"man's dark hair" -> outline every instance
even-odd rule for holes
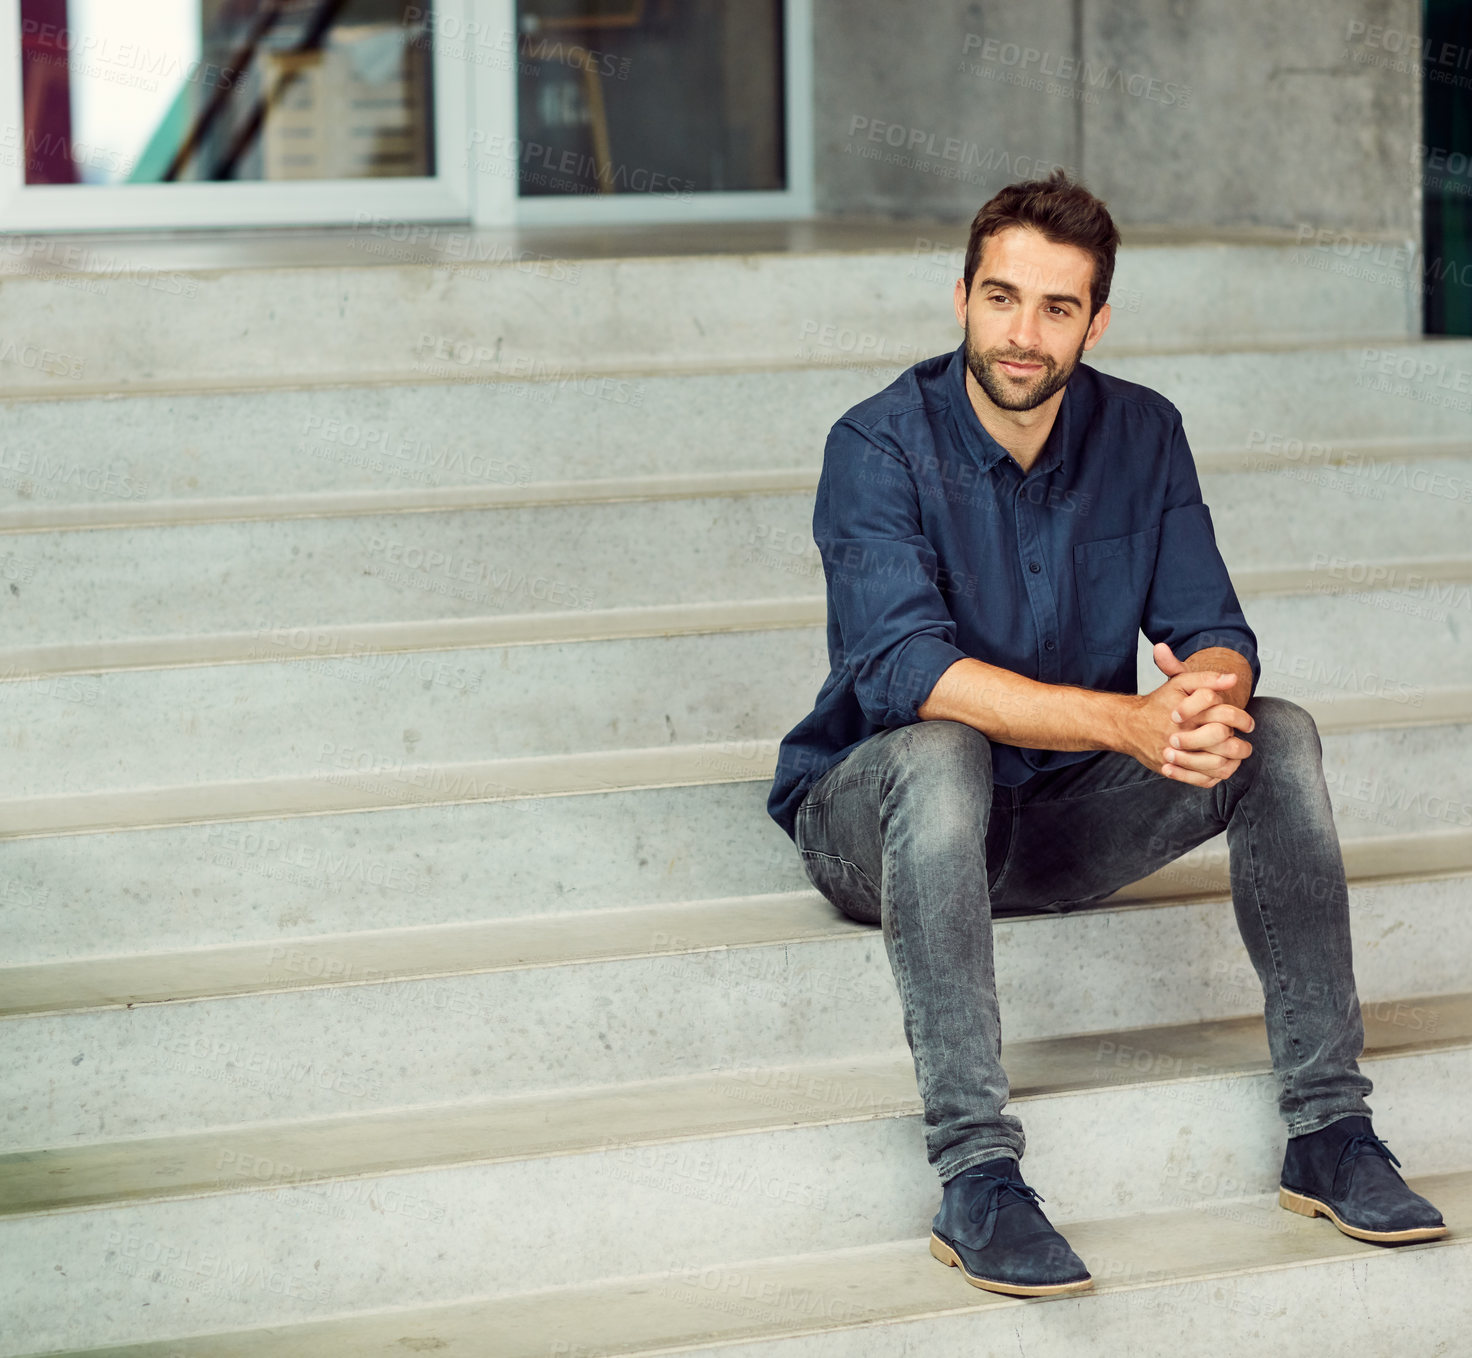
[[[1063,169],[1056,167],[1046,180],[1031,180],[1006,186],[981,208],[972,222],[965,261],[964,281],[968,297],[987,238],[1015,225],[1033,229],[1053,243],[1075,246],[1088,252],[1095,261],[1091,283],[1091,319],[1108,299],[1120,236],[1104,203],[1080,184],[1070,180]]]

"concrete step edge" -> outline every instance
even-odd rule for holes
[[[448,763],[376,763],[372,768],[343,767],[323,773],[73,792],[0,800],[0,842],[33,836],[90,833],[122,829],[288,817],[658,787],[771,780],[780,741],[770,738],[671,746],[613,749]],[[1470,690],[1449,690],[1443,700],[1414,708],[1391,697],[1362,697],[1306,703],[1329,734],[1425,725],[1461,725],[1468,719]]]
[[[1472,452],[1472,438],[1433,435],[1362,438],[1335,438],[1318,441],[1303,439],[1276,440],[1268,444],[1265,434],[1263,447],[1193,448],[1193,458],[1199,472],[1210,474],[1232,474],[1298,466],[1333,469],[1372,463],[1397,463],[1465,456]]]
[[[794,596],[510,614],[406,622],[284,625],[242,632],[48,645],[0,649],[0,682],[20,682],[68,674],[98,674],[128,670],[262,663],[393,653],[469,649],[737,631],[823,627],[827,604],[822,596]]]
[[[269,663],[377,653],[458,649],[771,628],[822,627],[826,624],[826,596],[816,594],[752,599],[716,600],[411,621],[343,623],[309,622],[243,631],[0,647],[0,683],[43,679],[57,675],[228,664]],[[1472,580],[1472,556],[1367,560],[1321,554],[1310,565],[1238,569],[1230,573],[1238,595],[1403,596],[1406,610],[1434,615],[1444,606],[1465,607],[1472,599],[1466,587]]]
[[[295,1184],[400,1173],[465,1164],[492,1164],[808,1126],[915,1116],[921,1111],[910,1053],[902,1048],[859,1058],[787,1065],[728,1068],[673,1078],[290,1122],[214,1128],[205,1132],[23,1150],[0,1155],[0,1219],[145,1201],[265,1190]],[[1013,1102],[1270,1075],[1262,1018],[1246,1017],[1003,1043]],[[1365,1006],[1365,1062],[1392,1061],[1472,1046],[1472,993],[1412,997]]]
[[[837,912],[814,890],[320,936],[28,964],[0,968],[0,1019],[356,985],[394,984],[436,978],[738,948],[787,946],[872,932]],[[1350,882],[1359,887],[1472,874],[1472,830],[1376,836],[1345,841],[1342,849]],[[1152,908],[1230,896],[1225,855],[1195,851],[1116,894],[1096,910]]]
[[[1472,580],[1472,556],[1381,558],[1372,561],[1320,552],[1315,553],[1308,568],[1300,565],[1237,568],[1230,571],[1233,584],[1240,595],[1285,594],[1351,594],[1398,591],[1412,597],[1430,590],[1434,593],[1428,609],[1443,601],[1465,607],[1468,591],[1459,587]]]
[[[364,771],[349,769],[323,775],[117,790],[0,801],[0,841],[38,835],[89,833],[120,829],[391,809],[427,805],[771,779],[778,741],[746,741],[728,750],[719,745],[695,745],[534,756],[438,765],[407,764]]]
[[[532,377],[514,372],[439,375],[410,367],[396,366],[301,374],[237,374],[229,378],[174,376],[131,380],[71,381],[60,378],[46,385],[0,385],[0,402],[46,401],[55,403],[104,398],[233,395],[280,391],[354,390],[387,387],[443,388],[463,385],[520,387],[583,380],[633,381],[666,377],[739,375],[794,371],[862,371],[875,373],[881,385],[909,365],[900,362],[876,363],[793,359],[785,350],[719,358],[668,358],[657,362],[584,362],[560,364],[553,377]],[[1288,341],[1284,348],[1321,348],[1354,350],[1373,345],[1405,349],[1423,337],[1381,334],[1353,335],[1321,343]],[[1122,348],[1111,351],[1111,356],[1134,358],[1157,352],[1170,357],[1175,350]]]
[[[1341,851],[1349,883],[1362,885],[1431,880],[1462,875],[1472,870],[1472,831],[1452,830],[1362,836],[1341,840]],[[1107,899],[1123,904],[1230,897],[1227,853],[1214,850],[1194,851]]]
[[[812,493],[818,483],[818,468],[787,468],[552,481],[512,485],[461,484],[420,489],[402,488],[302,492],[213,498],[83,502],[59,505],[37,504],[0,509],[0,535],[306,518],[477,510],[753,494]],[[1197,469],[1207,473],[1243,473],[1299,466],[1330,469],[1374,463],[1401,463],[1466,455],[1472,444],[1462,438],[1428,436],[1340,440],[1318,444],[1297,440],[1287,446],[1196,451]]]
[[[841,916],[814,891],[793,892],[510,918],[210,947],[169,952],[109,956],[0,968],[0,1018],[338,986],[387,983],[717,949],[788,944],[865,932],[866,927]]]
[[[947,249],[959,259],[965,248],[965,232],[954,219],[848,214],[772,223],[697,222],[676,227],[662,226],[472,228],[458,224],[414,226],[411,239],[406,222],[364,218],[345,231],[336,227],[253,232],[245,252],[232,243],[222,247],[216,231],[191,229],[151,238],[126,231],[83,233],[66,237],[62,252],[44,235],[32,233],[15,238],[8,258],[0,259],[0,280],[10,282],[116,278],[124,268],[128,274],[202,277],[322,269],[344,272],[423,269],[515,273],[533,265],[567,261],[591,269],[676,262],[743,270],[749,260],[794,264],[837,256],[914,258],[917,234],[935,249]],[[1179,253],[1235,249],[1302,250],[1307,236],[1299,228],[1270,225],[1193,226],[1144,222],[1120,226],[1122,250]],[[1390,228],[1349,232],[1345,240],[1395,245],[1407,243],[1405,233]]]
[[[744,1354],[765,1341],[785,1355],[805,1336],[817,1341],[812,1353],[835,1354],[839,1335],[873,1353],[871,1327],[882,1326],[889,1342],[904,1342],[896,1326],[929,1320],[958,1323],[995,1313],[996,1332],[967,1331],[977,1353],[1008,1342],[1035,1353],[1050,1313],[1030,1302],[973,1289],[930,1257],[924,1238],[811,1255],[741,1261],[706,1269],[673,1262],[666,1272],[589,1287],[575,1287],[432,1308],[403,1308],[336,1319],[95,1351],[116,1358],[316,1358],[339,1354],[389,1358],[407,1334],[451,1347],[465,1358],[541,1358],[550,1354],[620,1354],[625,1358],[709,1354],[740,1343]],[[1212,1330],[1222,1334],[1239,1311],[1256,1317],[1255,1335],[1282,1299],[1264,1300],[1266,1279],[1291,1276],[1293,1295],[1351,1284],[1364,1306],[1415,1290],[1428,1252],[1472,1250],[1472,1171],[1415,1178],[1411,1185],[1443,1206],[1454,1233],[1442,1240],[1392,1251],[1349,1239],[1320,1221],[1285,1222],[1267,1263],[1259,1218],[1279,1210],[1272,1195],[1244,1201],[1235,1221],[1215,1206],[1068,1225],[1068,1239],[1095,1271],[1095,1288],[1072,1301],[1097,1341],[1127,1343],[1143,1308],[1159,1309],[1163,1326],[1178,1326],[1197,1308],[1216,1318]],[[1048,1354],[1080,1351],[1055,1337]],[[1364,1323],[1356,1318],[1349,1327],[1358,1336]]]
[[[497,510],[547,506],[727,496],[814,492],[817,482],[817,470],[781,468],[537,482],[520,485],[454,485],[420,489],[353,490],[294,493],[201,500],[119,501],[0,510],[0,533],[20,534],[71,530],[196,525],[212,523],[476,510]]]
[[[43,382],[0,384],[0,402],[41,400],[57,402],[104,397],[232,394],[256,391],[342,389],[388,386],[527,385],[527,375],[513,371],[438,375],[411,367],[389,365],[366,369],[283,374],[236,375],[227,380],[173,376],[135,380],[74,381],[57,376]],[[909,366],[906,362],[861,362],[844,355],[838,363],[821,350],[808,359],[796,358],[779,341],[746,354],[720,357],[662,359],[659,363],[585,361],[560,364],[554,381],[611,380],[789,371],[873,371],[882,384]],[[1426,345],[1466,343],[1462,337],[1427,336],[1368,329],[1362,332],[1345,329],[1328,338],[1313,330],[1270,337],[1232,336],[1215,345],[1196,340],[1178,344],[1109,342],[1107,351],[1096,356],[1103,365],[1112,360],[1312,351],[1344,352],[1374,348],[1403,353]]]

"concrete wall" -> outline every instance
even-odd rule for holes
[[[1166,224],[1190,227],[1297,227],[1301,224],[1419,236],[1419,0],[1030,0],[815,0],[817,193],[820,212],[968,218],[999,186],[1059,164],[1079,173],[1123,224]]]

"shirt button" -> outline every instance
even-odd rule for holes
[[[1029,570],[1034,573],[1040,572],[1041,568],[1040,564],[1035,561],[1030,563],[1029,564]]]
[[[1050,639],[1045,641],[1045,649],[1050,652],[1055,649],[1055,645],[1054,641]]]

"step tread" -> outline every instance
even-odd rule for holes
[[[356,489],[146,501],[81,502],[67,506],[0,509],[0,532],[176,526],[245,521],[275,521],[294,518],[348,517],[403,513],[512,509],[538,506],[789,493],[811,495],[817,484],[817,470],[795,467],[532,482],[516,485],[459,484],[421,489]]]
[[[930,1257],[927,1240],[919,1239],[816,1256],[756,1261],[715,1270],[673,1270],[669,1276],[559,1294],[554,1292],[419,1314],[437,1337],[455,1335],[467,1341],[467,1354],[490,1353],[485,1336],[494,1333],[497,1358],[535,1358],[561,1339],[631,1356],[666,1352],[678,1345],[745,1339],[776,1339],[929,1317],[954,1316],[1038,1304],[974,1289]],[[1240,1278],[1240,1296],[1254,1299],[1252,1275],[1363,1260],[1384,1248],[1345,1237],[1322,1221],[1276,1222],[1276,1197],[1267,1194],[1236,1203],[1241,1220],[1197,1208],[1069,1225],[1066,1238],[1096,1274],[1095,1294],[1134,1291],[1148,1307],[1151,1292]],[[1472,1226],[1472,1171],[1415,1178],[1411,1184],[1441,1206],[1453,1235],[1412,1249],[1470,1249],[1467,1233]],[[366,1318],[338,1322],[342,1339],[355,1328],[355,1354],[392,1353],[384,1326]],[[721,1308],[699,1290],[726,1287],[732,1273],[740,1306]],[[329,1321],[296,1352],[313,1358]],[[399,1334],[410,1325],[410,1315],[400,1314],[388,1322]],[[210,1350],[183,1347],[179,1358],[204,1358]],[[256,1349],[241,1347],[242,1358],[258,1358]]]
[[[611,1282],[429,1307],[402,1307],[330,1319],[86,1350],[96,1358],[333,1358],[395,1358],[407,1351],[451,1351],[469,1358],[544,1358],[548,1354],[656,1355],[749,1342],[790,1340],[925,1319],[1010,1312],[1041,1304],[974,1289],[930,1257],[925,1237],[807,1255],[747,1260],[710,1268],[672,1266],[664,1272]],[[1176,1312],[1182,1291],[1214,1284],[1228,1301],[1261,1304],[1264,1277],[1291,1271],[1297,1288],[1313,1288],[1315,1268],[1388,1264],[1413,1270],[1421,1252],[1467,1251],[1472,1242],[1472,1170],[1414,1177],[1409,1184],[1439,1205],[1452,1233],[1444,1239],[1392,1250],[1346,1237],[1326,1223],[1283,1212],[1270,1194],[1222,1204],[1069,1224],[1067,1238],[1095,1273],[1095,1288],[1068,1303],[1080,1309],[1118,1293],[1134,1293],[1137,1306]]]
[[[237,367],[224,372],[73,381],[47,374],[44,381],[13,380],[11,386],[0,384],[0,403],[67,402],[141,396],[229,396],[282,391],[361,390],[410,386],[445,390],[464,385],[516,387],[581,379],[644,380],[751,376],[774,372],[869,372],[877,390],[919,359],[952,350],[950,327],[940,310],[929,310],[916,322],[923,332],[921,340],[893,336],[889,347],[904,359],[867,361],[841,349],[820,350],[806,358],[762,344],[732,356],[669,356],[676,346],[668,345],[660,352],[621,357],[616,361],[581,359],[537,378],[516,369],[434,375],[409,358],[381,367],[365,360],[356,368],[246,372]],[[1107,372],[1115,362],[1216,360],[1277,355],[1358,353],[1375,346],[1397,354],[1432,348],[1453,352],[1468,341],[1463,337],[1407,333],[1371,321],[1363,331],[1341,325],[1331,336],[1316,329],[1273,335],[1245,333],[1129,339],[1116,329],[1092,355],[1094,365]],[[530,354],[508,355],[525,363]]]
[[[768,781],[773,777],[779,740],[752,736],[734,741],[581,751],[460,761],[385,762],[370,770],[324,768],[319,774],[282,774],[232,780],[211,776],[197,781],[100,790],[66,791],[0,799],[0,841],[40,834],[92,833],[116,829],[377,810],[478,801],[716,783]],[[1332,705],[1309,701],[1310,711],[1330,713],[1325,727],[1336,734],[1409,725],[1407,706],[1389,699],[1367,699],[1350,707],[1365,723],[1352,727],[1334,719]],[[1467,709],[1458,702],[1457,712],[1465,718]]]
[[[360,663],[409,653],[753,631],[806,629],[821,637],[826,621],[826,600],[820,593],[544,613],[526,613],[379,623],[264,626],[251,631],[0,647],[0,683],[21,683],[64,675],[99,675],[123,671],[303,661],[310,664],[341,658]],[[1419,664],[1388,679],[1351,640],[1368,601],[1389,606],[1401,601],[1393,592],[1316,593],[1311,618],[1298,616],[1310,596],[1289,594],[1259,595],[1248,611],[1257,630],[1264,664],[1264,691],[1292,690],[1286,696],[1309,695],[1346,713],[1361,699],[1390,691],[1406,710],[1402,721],[1451,720],[1468,685],[1454,664],[1459,657],[1456,632],[1427,637],[1424,619],[1407,610],[1376,609],[1376,635],[1387,633],[1389,652],[1404,658],[1435,642],[1443,649],[1432,665]],[[1157,675],[1145,637],[1140,638],[1141,683]],[[1441,678],[1438,687],[1415,681],[1430,672]],[[1345,679],[1364,681],[1339,693],[1336,684]],[[1311,622],[1311,647],[1303,636]]]
[[[568,475],[540,480],[453,481],[426,486],[323,486],[272,492],[175,491],[165,498],[78,498],[68,502],[36,502],[33,492],[0,509],[0,533],[32,533],[305,518],[500,509],[534,506],[728,495],[787,493],[812,495],[819,480],[816,453],[803,465],[632,474],[610,477]],[[1465,437],[1427,436],[1336,440],[1308,457],[1231,448],[1194,450],[1195,463],[1203,475],[1319,477],[1347,471],[1367,477],[1372,498],[1384,498],[1378,482],[1393,478],[1392,465],[1464,459],[1471,450]],[[45,483],[0,464],[0,504],[5,489],[31,483],[46,492]]]
[[[1459,585],[1472,579],[1472,554],[1439,556],[1391,555],[1387,553],[1370,559],[1346,556],[1342,559],[1351,570],[1337,575],[1313,565],[1237,566],[1228,568],[1232,583],[1239,595],[1282,594],[1350,594],[1389,588],[1393,585],[1423,587],[1429,582]],[[1369,571],[1382,566],[1395,573],[1391,576],[1372,576]],[[1465,607],[1466,590],[1456,590],[1453,601]]]
[[[0,968],[0,1019],[348,985],[366,985],[722,949],[779,946],[866,933],[872,929],[842,915],[815,891],[801,891],[280,939],[150,953],[107,955]],[[1347,839],[1341,845],[1348,877],[1354,886],[1472,874],[1472,831],[1439,831]],[[1159,907],[1230,894],[1225,852],[1213,841],[1113,895],[1092,911]]]
[[[0,681],[74,672],[303,659],[303,636],[314,644],[312,655],[571,641],[670,633],[824,625],[823,571],[815,549],[759,555],[762,549],[737,531],[686,562],[624,559],[619,569],[640,579],[640,598],[613,604],[586,564],[571,571],[553,561],[489,562],[477,554],[475,533],[463,523],[454,537],[429,539],[444,559],[481,580],[458,581],[378,561],[366,540],[355,544],[356,558],[340,559],[339,544],[296,545],[314,564],[322,589],[337,591],[327,604],[300,577],[300,566],[279,565],[294,550],[282,539],[236,555],[225,546],[195,547],[203,562],[187,597],[169,593],[164,580],[126,581],[133,559],[166,557],[166,544],[129,543],[87,561],[58,561],[38,547],[4,553],[6,576],[25,584],[25,614],[11,620],[35,641],[0,648]],[[1319,553],[1295,564],[1228,566],[1235,589],[1246,600],[1285,594],[1322,599],[1396,594],[1431,617],[1468,612],[1472,554],[1371,553],[1363,558]],[[255,559],[274,562],[279,575],[250,574],[254,603],[232,578],[238,564]],[[741,512],[752,524],[773,527],[757,503]],[[536,597],[546,597],[546,608],[525,608]],[[678,590],[670,585],[670,571],[682,571]],[[251,525],[217,525],[232,532]]]
[[[96,674],[125,670],[275,662],[411,652],[793,628],[822,628],[827,604],[822,595],[653,604],[550,613],[527,613],[373,623],[282,625],[249,631],[75,642],[0,649],[0,681],[22,682],[62,674]]]
[[[771,780],[777,741],[748,741],[729,751],[718,744],[626,749],[440,764],[403,764],[385,774],[342,772],[341,777],[291,777],[73,793],[0,801],[0,841],[39,834],[91,833],[124,828],[402,808],[412,806],[716,783]]]
[[[5,279],[17,322],[66,355],[86,354],[86,371],[11,370],[0,392],[86,395],[110,389],[177,391],[197,382],[238,389],[254,382],[342,385],[388,377],[523,381],[539,364],[564,374],[687,368],[698,371],[758,360],[831,364],[871,355],[905,360],[946,347],[955,326],[947,305],[959,238],[954,225],[939,237],[955,246],[931,264],[929,237],[857,232],[837,249],[678,250],[659,256],[643,241],[633,254],[595,255],[534,275],[510,262],[398,257],[398,247],[358,232],[339,242],[332,262],[229,260],[217,250],[204,252],[210,262],[172,270],[171,288],[130,288],[125,310],[103,287],[83,290],[61,311],[50,302],[57,274],[85,279],[89,271],[19,269]],[[1125,245],[1115,277],[1118,308],[1104,347],[1114,354],[1250,344],[1266,332],[1287,343],[1405,344],[1414,325],[1410,273],[1387,269],[1368,279],[1306,269],[1295,241],[1262,239]],[[815,315],[856,334],[846,342],[795,333]],[[222,354],[205,317],[230,314],[236,341]],[[1168,305],[1184,286],[1216,301],[1198,312]],[[106,343],[121,314],[129,321],[129,345]],[[494,346],[484,340],[487,313],[503,316]],[[1250,291],[1235,284],[1245,268],[1263,285]],[[200,298],[186,308],[168,291]],[[882,314],[884,334],[870,331]]]
[[[900,221],[880,215],[847,214],[785,221],[660,223],[640,225],[473,227],[450,224],[402,241],[393,238],[405,223],[375,221],[366,230],[331,227],[253,228],[247,233],[186,229],[164,233],[86,232],[67,235],[65,261],[57,264],[54,252],[11,251],[0,257],[0,276],[10,278],[115,277],[121,265],[142,272],[188,271],[208,274],[283,268],[381,268],[398,264],[512,269],[522,258],[597,261],[691,256],[717,258],[758,254],[801,257],[829,253],[915,252],[917,235],[964,250],[965,234],[952,219],[916,217]],[[1176,250],[1218,246],[1303,247],[1297,229],[1270,225],[1198,226],[1141,223],[1121,226],[1122,247]],[[1355,239],[1403,243],[1403,232],[1367,230]],[[377,240],[393,245],[393,254],[364,250],[365,243]],[[19,239],[45,246],[47,238],[32,234]]]
[[[812,938],[842,937],[868,929],[833,910],[815,891],[707,900],[356,933],[212,947],[162,954],[102,957],[0,969],[0,1016],[125,1006],[325,985],[364,984],[644,956],[659,952],[786,944]]]
[[[0,1217],[132,1202],[266,1189],[299,1183],[397,1173],[466,1164],[484,1164],[795,1127],[910,1116],[921,1111],[910,1053],[901,1049],[856,1059],[733,1069],[597,1088],[525,1094],[459,1104],[397,1109],[287,1123],[219,1128],[203,1132],[30,1150],[0,1155]],[[1013,1102],[1114,1088],[1215,1080],[1271,1071],[1262,1018],[1252,1016],[1003,1043]],[[1472,1046],[1472,992],[1384,1001],[1365,1006],[1365,1062]]]
[[[596,399],[559,385],[428,386],[385,381],[371,386],[156,395],[126,391],[89,399],[39,397],[7,404],[7,443],[0,457],[0,522],[13,531],[41,531],[51,526],[149,523],[188,514],[220,518],[343,508],[413,508],[458,495],[489,507],[503,491],[509,502],[532,492],[530,482],[579,495],[582,482],[621,473],[630,477],[806,468],[815,476],[826,432],[838,413],[873,393],[892,373],[871,367],[769,367],[762,371],[641,379],[638,404]],[[1365,349],[1239,354],[1224,378],[1220,358],[1119,360],[1123,376],[1163,392],[1181,407],[1199,469],[1204,473],[1272,467],[1292,476],[1350,462],[1375,482],[1382,463],[1465,454],[1468,440],[1447,411],[1399,401],[1406,411],[1377,412],[1378,393],[1361,390]],[[650,440],[650,427],[676,427],[693,401],[710,417],[700,442]],[[1225,395],[1245,387],[1259,394],[1250,415]],[[501,432],[495,448],[487,450],[482,431],[492,424]]]

